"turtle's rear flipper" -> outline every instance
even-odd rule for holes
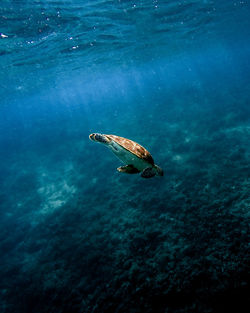
[[[149,167],[149,168],[144,169],[141,174],[141,177],[146,178],[150,178],[155,176],[156,174],[155,170],[154,169]]]
[[[126,173],[129,174],[134,174],[139,173],[139,170],[132,165],[125,165],[127,166],[122,166],[116,169],[120,172]]]

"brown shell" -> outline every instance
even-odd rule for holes
[[[138,157],[153,165],[154,165],[154,161],[150,153],[143,147],[137,143],[133,141],[119,136],[113,135],[105,135],[105,136],[114,141],[125,149],[136,155]]]

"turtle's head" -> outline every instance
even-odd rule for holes
[[[98,142],[104,144],[109,144],[111,140],[106,136],[107,135],[97,133],[93,133],[89,135],[89,139],[95,142]]]

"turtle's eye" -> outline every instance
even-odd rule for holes
[[[104,135],[100,134],[95,134],[95,140],[101,143],[107,143],[107,141]]]

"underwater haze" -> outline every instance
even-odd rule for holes
[[[226,0],[85,0],[0,0],[0,281],[0,313],[189,313],[234,312],[249,312],[250,250],[250,9],[250,1]],[[152,155],[156,164],[164,170],[164,175],[146,179],[137,174],[118,173],[117,168],[124,165],[106,146],[88,140],[91,133],[113,134],[130,139],[144,146]]]

